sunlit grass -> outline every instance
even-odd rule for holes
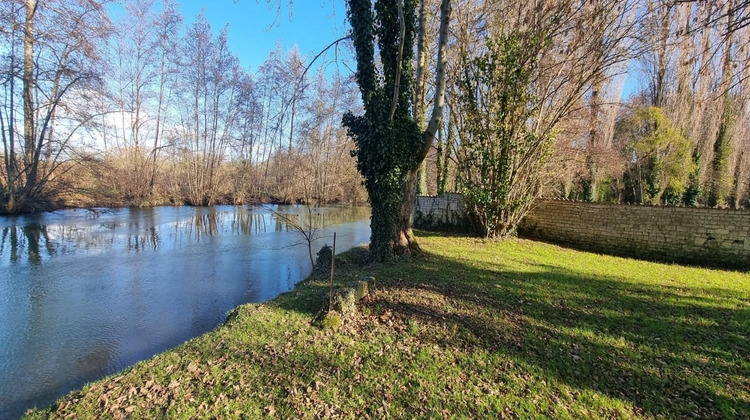
[[[30,415],[84,418],[127,415],[132,418],[245,417],[442,418],[589,417],[750,418],[750,276],[742,273],[660,264],[580,252],[526,240],[495,242],[422,233],[423,255],[381,265],[361,265],[362,250],[351,251],[337,266],[339,283],[375,276],[376,288],[362,303],[357,314],[345,317],[342,328],[334,332],[313,327],[310,321],[326,300],[326,280],[313,278],[270,303],[241,306],[228,324],[118,375],[93,384],[60,400],[57,405]]]

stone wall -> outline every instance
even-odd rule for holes
[[[750,211],[675,207],[620,205],[562,201],[538,201],[523,222],[519,233],[523,235],[594,251],[681,263],[750,268]]]
[[[431,229],[459,229],[467,225],[464,210],[464,200],[462,194],[448,193],[441,196],[418,196],[415,209],[414,222],[415,227]]]

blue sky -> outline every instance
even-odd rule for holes
[[[346,8],[343,0],[294,0],[292,8],[292,15],[289,14],[288,0],[274,0],[281,3],[281,10],[278,14],[275,7],[269,7],[266,0],[181,0],[178,4],[187,24],[193,23],[196,15],[204,11],[207,20],[217,32],[227,24],[230,50],[238,56],[243,66],[255,70],[260,66],[280,42],[283,50],[288,50],[297,45],[303,57],[311,58],[326,46],[346,33],[347,29],[345,20]],[[639,88],[633,63],[631,63],[622,94],[624,99],[635,93]]]
[[[291,20],[288,11],[288,0],[280,0],[282,6],[281,13],[277,16],[275,8],[270,10],[265,0],[181,0],[180,7],[187,23],[191,23],[197,14],[204,10],[206,18],[216,32],[228,23],[228,37],[230,50],[239,57],[243,66],[256,70],[280,42],[284,50],[290,50],[296,43],[302,56],[312,57],[333,41],[341,37],[346,32],[345,23],[346,10],[343,0],[295,0],[292,9],[293,13]]]

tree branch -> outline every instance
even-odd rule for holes
[[[439,32],[438,51],[438,59],[436,71],[436,79],[435,94],[433,102],[433,108],[430,120],[423,134],[423,145],[418,158],[418,163],[424,160],[435,138],[437,131],[443,120],[443,109],[445,102],[446,80],[446,73],[447,63],[446,52],[449,34],[449,27],[452,9],[450,0],[442,0],[441,9],[441,20]]]
[[[403,7],[403,4],[401,0],[397,0],[398,15],[400,26],[400,39],[399,50],[396,63],[396,70],[393,95],[390,113],[390,120],[393,120],[398,102],[400,87],[400,82],[403,56],[406,30]]]

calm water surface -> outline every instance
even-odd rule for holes
[[[212,329],[221,323],[229,310],[242,303],[266,301],[290,289],[311,272],[306,246],[294,246],[301,237],[270,211],[302,213],[303,207],[246,207],[218,206],[209,208],[178,207],[102,210],[67,210],[30,216],[0,217],[0,419],[17,418],[29,407],[47,405],[63,394],[88,382],[115,372]],[[318,217],[328,226],[320,231],[321,237],[312,248],[316,251],[337,231],[337,251],[344,251],[369,240],[369,208],[322,208]]]

